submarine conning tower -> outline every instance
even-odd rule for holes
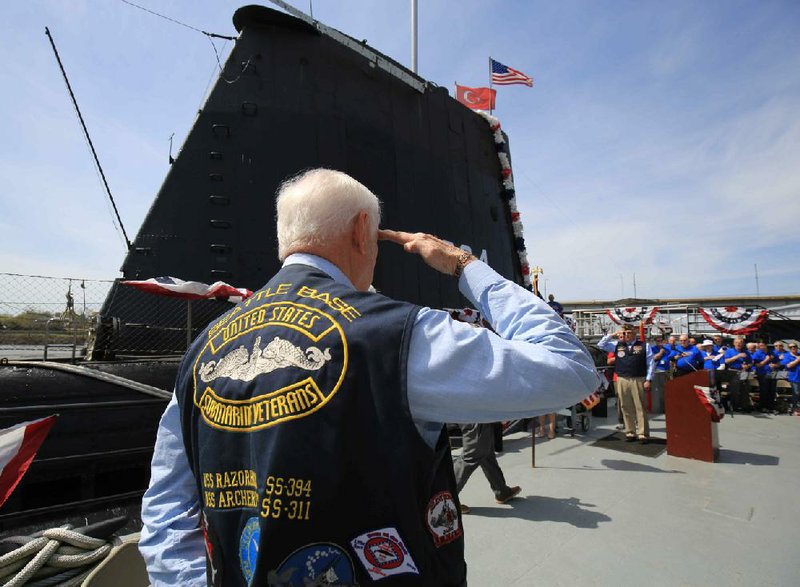
[[[279,267],[274,222],[274,194],[283,180],[307,168],[324,167],[345,171],[369,187],[382,200],[383,226],[404,230],[429,232],[469,248],[503,275],[522,283],[509,214],[500,196],[502,185],[496,148],[487,121],[449,96],[447,90],[428,82],[365,44],[319,23],[260,6],[246,6],[236,11],[233,18],[239,37],[138,232],[121,268],[124,280],[168,276],[208,283],[221,280],[237,287],[259,289]],[[146,294],[116,283],[103,306],[94,350],[105,356],[121,354],[161,354],[186,349],[186,302]],[[397,247],[382,243],[374,280],[375,288],[389,296],[433,307],[461,307],[465,305],[454,280],[440,275]],[[193,302],[191,328],[195,334],[230,305],[214,301]]]

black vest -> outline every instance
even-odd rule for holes
[[[378,579],[381,585],[462,585],[466,578],[462,525],[447,435],[443,427],[435,451],[422,440],[410,416],[405,382],[409,337],[419,307],[339,285],[323,272],[302,264],[285,267],[263,288],[210,326],[192,345],[183,362],[176,385],[185,444],[198,487],[207,553],[208,580],[211,585],[305,585],[310,584],[367,585]]]
[[[630,351],[624,341],[618,341],[615,352],[616,359],[614,364],[616,374],[620,377],[645,377],[647,374],[646,347],[643,342],[637,340],[633,342]]]

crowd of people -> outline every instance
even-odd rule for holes
[[[653,380],[662,384],[671,374],[675,377],[701,370],[710,371],[712,378],[712,383],[721,389],[725,385],[730,406],[736,410],[751,410],[750,391],[756,381],[759,394],[759,410],[768,413],[777,413],[777,384],[779,380],[788,380],[792,393],[788,412],[800,416],[800,355],[797,343],[777,341],[771,347],[763,340],[747,342],[743,336],[736,336],[730,341],[718,334],[709,339],[698,340],[685,333],[678,336],[671,335],[665,340],[663,336],[656,336],[650,348],[653,359]]]

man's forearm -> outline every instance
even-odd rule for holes
[[[488,422],[533,416],[551,412],[579,402],[598,388],[600,381],[589,353],[572,331],[549,307],[530,292],[505,279],[482,262],[476,261],[467,266],[460,280],[460,289],[490,323],[497,334],[454,321],[444,312],[422,307],[412,330],[408,364],[408,400],[412,417],[418,422]]]

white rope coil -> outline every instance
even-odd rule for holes
[[[18,548],[0,557],[0,579],[10,578],[2,587],[20,587],[35,578],[35,585],[56,585],[67,587],[80,584],[94,565],[106,558],[112,549],[111,545],[105,540],[88,536],[66,528],[53,528],[44,531],[35,536],[14,536],[6,538],[2,542],[21,545]]]

